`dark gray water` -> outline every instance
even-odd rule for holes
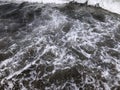
[[[86,4],[71,3],[64,5],[46,4],[30,3],[14,4],[16,3],[1,2],[0,7],[0,90],[120,90],[120,16],[116,14],[111,13],[102,9],[98,7],[94,7],[85,5]]]

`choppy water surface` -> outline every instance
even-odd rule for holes
[[[116,14],[111,13],[100,8],[88,6],[81,4],[75,3],[71,3],[64,5],[45,4],[29,3],[16,4],[14,3],[2,3],[1,1],[0,8],[0,90],[120,90],[120,16]]]
[[[31,2],[44,3],[45,4],[46,3],[50,3],[61,4],[68,3],[72,1],[75,1],[79,3],[85,3],[87,1],[88,2],[87,5],[97,6],[95,5],[102,7],[102,8],[115,13],[120,14],[120,0],[0,0],[1,1],[7,1],[19,3],[26,1]]]

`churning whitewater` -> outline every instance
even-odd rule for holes
[[[64,4],[58,4],[48,3],[50,4],[24,2],[20,3],[10,2],[5,2],[1,1],[0,4],[0,90],[120,90],[120,15],[118,14],[112,13],[99,7],[90,6],[84,3],[71,2]]]

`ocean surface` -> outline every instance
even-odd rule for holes
[[[71,1],[75,1],[81,3],[86,3],[84,2],[88,1],[88,5],[93,5],[94,7],[97,3],[97,6],[99,3],[99,6],[110,11],[115,13],[119,13],[120,15],[120,0],[0,0],[1,1],[9,1],[19,3],[24,1],[31,2],[44,3],[53,3],[58,4],[69,3]]]
[[[23,0],[9,0],[5,1],[1,0],[0,3],[0,90],[120,90],[120,14],[120,5],[119,1],[115,0],[106,0],[102,1],[94,0],[89,0],[86,4],[84,0],[78,0],[78,2],[65,0],[43,0],[45,1],[38,0],[23,2]]]

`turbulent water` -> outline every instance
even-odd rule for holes
[[[91,5],[96,6],[96,5],[101,7],[112,12],[120,14],[120,0],[0,0],[1,1],[9,1],[19,3],[25,1],[32,2],[45,3],[53,3],[60,4],[69,3],[71,1],[75,1],[81,3],[85,3],[87,1],[89,2],[86,4]]]
[[[120,90],[120,15],[114,14],[102,9],[98,7],[87,6],[86,4],[79,4],[75,2],[71,2],[67,4],[60,5],[54,4],[27,3],[15,4],[17,3],[0,2],[0,90]]]

